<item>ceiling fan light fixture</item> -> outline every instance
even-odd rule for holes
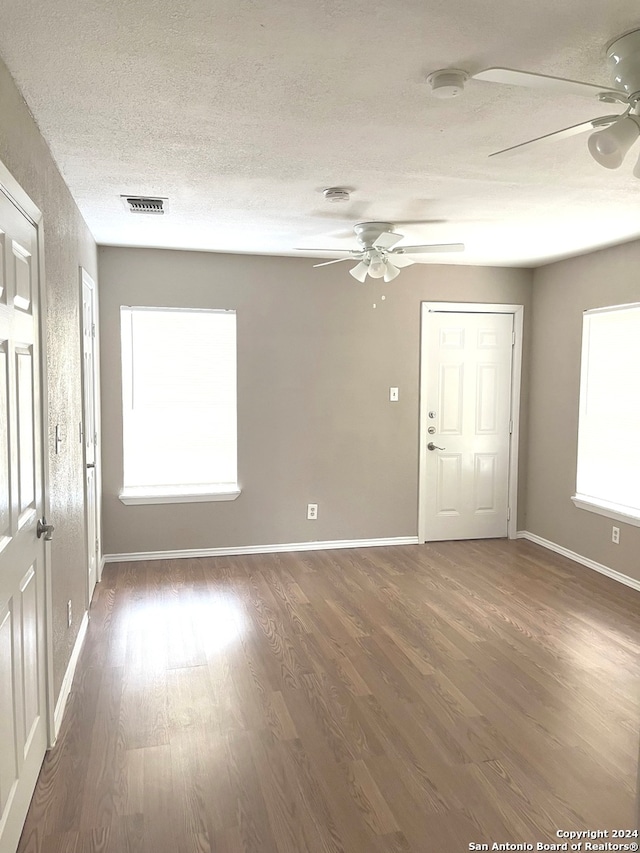
[[[620,167],[628,151],[640,135],[640,127],[635,116],[627,116],[622,118],[603,130],[598,131],[590,136],[588,142],[588,149],[594,160],[602,166],[609,169],[615,169]]]
[[[349,274],[357,280],[364,283],[368,273],[369,269],[369,265],[363,261],[360,261],[355,267],[349,270]]]
[[[387,267],[385,260],[378,256],[372,258],[368,267],[368,275],[372,278],[383,278],[385,275]]]
[[[389,282],[396,278],[399,274],[400,270],[387,260],[386,264],[386,268],[384,276],[384,281]]]

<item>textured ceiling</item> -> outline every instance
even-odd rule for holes
[[[22,92],[92,232],[99,243],[291,254],[294,246],[345,248],[354,223],[377,218],[397,223],[409,242],[465,242],[465,254],[427,257],[430,262],[518,264],[527,266],[640,236],[640,182],[631,175],[635,155],[616,172],[601,168],[588,155],[585,134],[509,157],[488,159],[489,152],[612,111],[594,100],[470,81],[459,99],[435,100],[425,79],[429,71],[454,66],[473,73],[487,67],[503,66],[609,84],[604,48],[617,35],[640,26],[638,5],[630,0],[501,0],[446,2],[439,0],[290,0],[190,0],[180,3],[163,0],[4,0],[0,6],[0,52]],[[165,217],[139,217],[126,212],[119,197],[126,193],[168,196],[171,210]],[[354,189],[348,205],[328,204],[319,191],[335,184]]]

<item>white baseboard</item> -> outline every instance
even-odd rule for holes
[[[67,700],[70,693],[74,675],[89,623],[88,613],[85,611],[81,623],[63,681],[55,708],[54,715],[54,745],[59,733],[63,718]]]
[[[413,544],[419,544],[419,537],[392,537],[373,539],[318,541],[278,544],[200,549],[191,549],[168,551],[139,552],[115,554],[105,554],[103,558],[105,563],[134,561],[226,556],[260,554],[302,551],[389,546]]]
[[[527,531],[518,531],[515,538],[523,538],[533,542],[562,555],[580,564],[592,569],[636,590],[640,591],[640,580],[635,579],[588,558],[578,554],[566,548]]]

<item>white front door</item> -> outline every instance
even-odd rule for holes
[[[41,404],[39,345],[38,235],[35,227],[0,190],[0,423],[0,851],[11,851],[16,847],[47,745],[45,677],[45,586],[44,539],[37,536],[37,525],[43,510]]]
[[[88,580],[88,605],[91,601],[97,578],[98,546],[98,510],[96,464],[96,444],[97,440],[95,346],[95,286],[91,277],[83,269],[81,273],[82,295],[82,330],[83,352],[82,372],[83,394],[83,431],[85,470],[85,478]]]
[[[508,527],[510,434],[514,314],[425,311],[423,315],[422,339],[421,438],[421,473],[420,528],[423,541],[506,537]]]

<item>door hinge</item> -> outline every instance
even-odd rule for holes
[[[509,434],[512,434],[513,432],[513,420],[510,420],[509,423]]]
[[[512,346],[514,346],[516,341],[516,335],[515,331],[512,331]]]
[[[507,520],[510,521],[511,517],[511,510],[509,506],[507,509]]]
[[[91,330],[91,335],[94,339],[96,335],[96,330],[95,323],[92,323]]]
[[[99,551],[99,540],[100,539],[96,538],[95,543],[95,550],[97,554]]]

